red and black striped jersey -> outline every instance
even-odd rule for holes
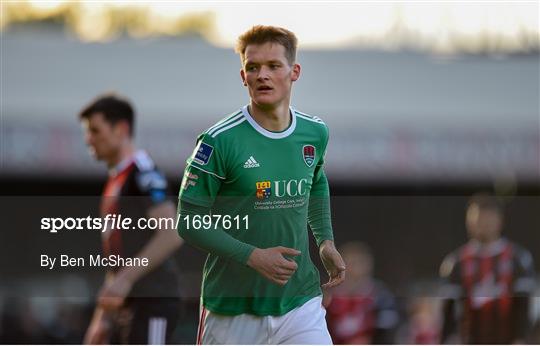
[[[443,339],[447,337],[458,330],[462,343],[484,343],[495,344],[504,343],[508,344],[525,337],[528,323],[528,304],[529,296],[534,288],[534,273],[532,256],[529,252],[504,238],[500,239],[486,246],[475,240],[470,241],[446,257],[441,266],[441,275],[445,280],[445,297],[450,298],[445,304]]]
[[[137,229],[137,220],[148,217],[148,211],[151,207],[161,204],[169,199],[167,182],[162,173],[158,170],[149,156],[143,151],[137,151],[130,157],[118,164],[110,173],[109,178],[104,188],[101,201],[100,212],[103,218],[109,214],[124,218],[131,218],[133,229],[124,229],[112,228],[102,233],[102,240],[103,252],[104,256],[117,255],[124,257],[134,257],[150,240],[157,230]],[[157,268],[137,282],[133,287],[130,296],[146,296],[155,297],[159,296],[174,297],[178,295],[178,274],[174,261],[168,259]]]
[[[327,309],[327,319],[329,331],[335,344],[387,344],[392,343],[393,333],[399,322],[399,316],[394,296],[386,287],[385,285],[378,281],[372,281],[367,284],[357,289],[355,293],[348,293],[344,292],[338,287],[332,295],[331,301]]]

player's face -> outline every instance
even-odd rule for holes
[[[261,108],[275,108],[284,103],[289,103],[291,91],[292,83],[298,79],[300,74],[300,65],[296,64],[290,65],[285,55],[285,47],[280,44],[272,43],[266,43],[258,45],[248,45],[245,50],[243,66],[241,73],[242,80],[245,86],[247,86],[251,100]]]
[[[119,124],[113,125],[105,119],[102,113],[96,113],[87,118],[82,120],[85,137],[85,141],[91,154],[95,159],[109,163],[113,163],[118,155],[122,141],[122,137]]]
[[[497,239],[500,235],[502,227],[502,218],[498,211],[490,209],[482,209],[473,204],[468,208],[466,216],[466,222],[469,235],[472,238],[482,242],[489,242]]]

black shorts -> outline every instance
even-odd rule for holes
[[[111,344],[164,344],[168,343],[178,321],[180,305],[180,300],[177,298],[129,298],[124,306],[120,310],[115,317],[110,341]]]

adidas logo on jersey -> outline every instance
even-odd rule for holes
[[[246,168],[255,168],[260,167],[260,164],[255,160],[253,156],[249,156],[251,157],[245,162],[243,167]]]

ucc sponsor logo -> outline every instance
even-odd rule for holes
[[[290,197],[303,196],[307,194],[307,188],[308,180],[304,178],[297,180],[297,179],[286,180],[272,181],[264,181],[256,182],[256,197],[259,199],[266,199],[271,198],[272,194],[276,197]]]

